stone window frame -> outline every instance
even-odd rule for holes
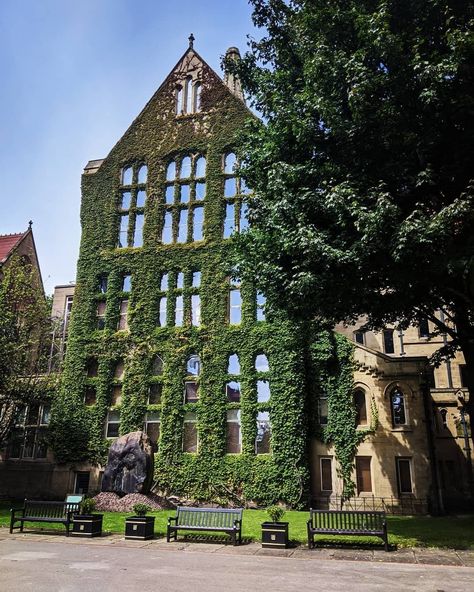
[[[120,413],[120,409],[109,408],[108,410],[105,425],[105,438],[109,440],[119,437],[120,433],[120,424],[121,420]],[[111,426],[117,426],[117,435],[109,435],[109,430]],[[112,415],[114,418],[113,420],[111,419]]]
[[[201,270],[194,268],[191,270],[175,270],[163,271],[161,274],[160,289],[158,292],[156,322],[156,327],[165,327],[169,328],[178,327],[200,327],[202,323],[201,276]],[[182,323],[176,324],[176,314],[178,302],[179,297],[182,311]],[[166,278],[166,284],[163,286],[163,278]],[[182,285],[179,285],[178,279],[182,279]]]
[[[396,456],[395,459],[396,469],[397,489],[399,496],[413,496],[414,494],[415,483],[413,471],[413,457],[401,456]],[[400,471],[400,462],[408,462],[410,481],[410,491],[402,491],[402,481]]]
[[[243,180],[237,173],[239,162],[236,155],[231,149],[223,153],[221,166],[223,181],[222,191],[223,199],[223,206],[224,210],[222,236],[224,240],[231,238],[233,234],[239,233],[248,228],[248,200],[252,193]],[[227,160],[230,156],[235,157],[235,163],[231,169],[227,166]],[[227,222],[230,218],[231,223],[230,230]],[[227,216],[229,211],[233,211],[231,217]]]
[[[320,491],[323,493],[332,493],[334,490],[333,466],[333,465],[333,456],[319,456],[319,477]],[[331,485],[330,489],[324,488],[323,469],[323,461],[329,461]]]
[[[202,86],[202,82],[198,79],[194,79],[191,75],[187,75],[174,86],[175,108],[174,108],[176,117],[190,116],[201,112],[202,108],[201,98]]]
[[[46,461],[48,449],[45,437],[51,418],[51,403],[47,402],[40,402],[27,405],[20,409],[7,446],[6,454],[7,458],[13,460]],[[37,405],[38,409],[36,421],[30,421],[30,408]],[[32,451],[31,455],[26,455],[25,452],[30,444]],[[15,444],[18,445],[19,454],[13,454]],[[32,441],[28,442],[27,437],[32,435]]]

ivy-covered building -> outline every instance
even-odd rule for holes
[[[407,500],[414,511],[426,511],[428,499],[438,501],[440,488],[433,434],[429,385],[426,380],[426,356],[391,355],[360,340],[357,332],[353,341],[338,333],[317,332],[311,325],[296,325],[280,314],[268,315],[258,286],[239,281],[231,237],[247,228],[247,202],[253,197],[236,169],[235,141],[246,120],[254,117],[245,104],[238,80],[226,74],[223,81],[194,50],[192,36],[187,50],[137,118],[105,159],[89,161],[83,172],[81,216],[82,236],[71,318],[72,291],[69,286],[58,291],[54,307],[67,315],[67,352],[62,368],[62,388],[53,401],[49,434],[50,449],[43,465],[50,476],[47,486],[36,488],[35,495],[59,496],[70,490],[98,490],[110,441],[121,434],[144,428],[155,445],[155,486],[162,491],[196,500],[241,504],[283,502],[291,506],[340,504],[340,495],[351,496],[355,504],[391,504],[398,507]],[[231,48],[227,55],[238,60],[238,50]]]

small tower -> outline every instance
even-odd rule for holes
[[[234,95],[245,103],[244,95],[243,94],[240,79],[235,74],[231,73],[226,70],[224,74],[224,83]],[[238,47],[231,47],[226,51],[225,60],[228,61],[232,60],[236,62],[240,61],[241,57]]]

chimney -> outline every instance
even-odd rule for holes
[[[245,103],[244,95],[243,94],[241,85],[240,80],[237,75],[225,71],[224,76],[224,83],[235,96]],[[237,47],[231,47],[226,51],[225,60],[230,61],[238,62],[241,58],[239,50]]]

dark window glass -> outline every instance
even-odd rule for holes
[[[190,413],[185,415],[184,421],[183,432],[183,451],[190,453],[196,453],[198,446],[198,439],[196,417],[195,413]]]
[[[383,332],[384,352],[388,354],[393,354],[395,350],[394,349],[394,342],[393,333],[394,333],[392,329],[384,329]]]
[[[364,345],[365,341],[365,336],[363,331],[354,331],[354,341],[357,343]]]
[[[321,458],[321,491],[332,491],[333,487],[332,486],[332,460],[329,458]]]
[[[198,383],[196,382],[190,382],[190,381],[185,383],[185,403],[190,403],[197,402],[199,398],[198,388]]]
[[[152,371],[152,375],[155,376],[159,376],[163,374],[163,361],[161,357],[159,356],[155,356],[153,360]]]
[[[391,396],[392,420],[394,426],[402,425],[406,425],[406,415],[405,408],[404,395],[402,391],[397,387],[392,391]]]
[[[428,338],[430,333],[429,328],[429,324],[427,319],[423,319],[421,320],[420,320],[418,325],[419,331],[419,337],[424,338]]]
[[[152,384],[150,386],[148,403],[151,405],[160,404],[161,402],[162,389],[162,385],[160,384]]]
[[[88,406],[97,404],[96,403],[97,394],[96,392],[96,388],[92,386],[91,386],[86,387],[86,388],[84,400],[84,404]]]
[[[111,405],[113,406],[117,406],[121,404],[122,392],[122,385],[114,385],[112,389],[112,396]]]
[[[241,453],[241,435],[240,414],[240,410],[229,410],[227,413],[227,420],[226,443],[226,453]]]
[[[328,404],[327,397],[320,397],[318,400],[318,411],[319,421],[320,425],[326,425],[328,420]]]
[[[79,494],[87,494],[89,490],[90,476],[90,472],[76,472],[76,476],[75,483],[74,493]]]
[[[100,293],[105,294],[107,291],[108,279],[107,275],[104,274],[99,276],[98,289]]]
[[[356,414],[356,426],[363,425],[367,425],[367,416],[366,399],[365,392],[361,390],[357,390],[354,394],[354,403]]]
[[[268,412],[259,412],[257,415],[257,425],[256,448],[256,454],[263,454],[270,453],[271,430],[270,417]]]
[[[88,360],[87,365],[87,375],[90,379],[91,378],[97,377],[98,373],[98,360],[94,358],[92,358]]]
[[[226,392],[227,400],[230,402],[240,402],[241,391],[240,388],[240,383],[233,381],[232,381],[226,384]]]
[[[462,363],[459,367],[461,386],[463,387],[467,387],[468,385],[468,378],[467,365],[463,364]]]
[[[371,472],[370,468],[371,462],[371,457],[356,457],[356,469],[357,487],[358,493],[365,492],[372,492]]]
[[[410,459],[397,458],[397,469],[399,492],[400,494],[413,492],[412,485],[411,470],[411,466]]]

